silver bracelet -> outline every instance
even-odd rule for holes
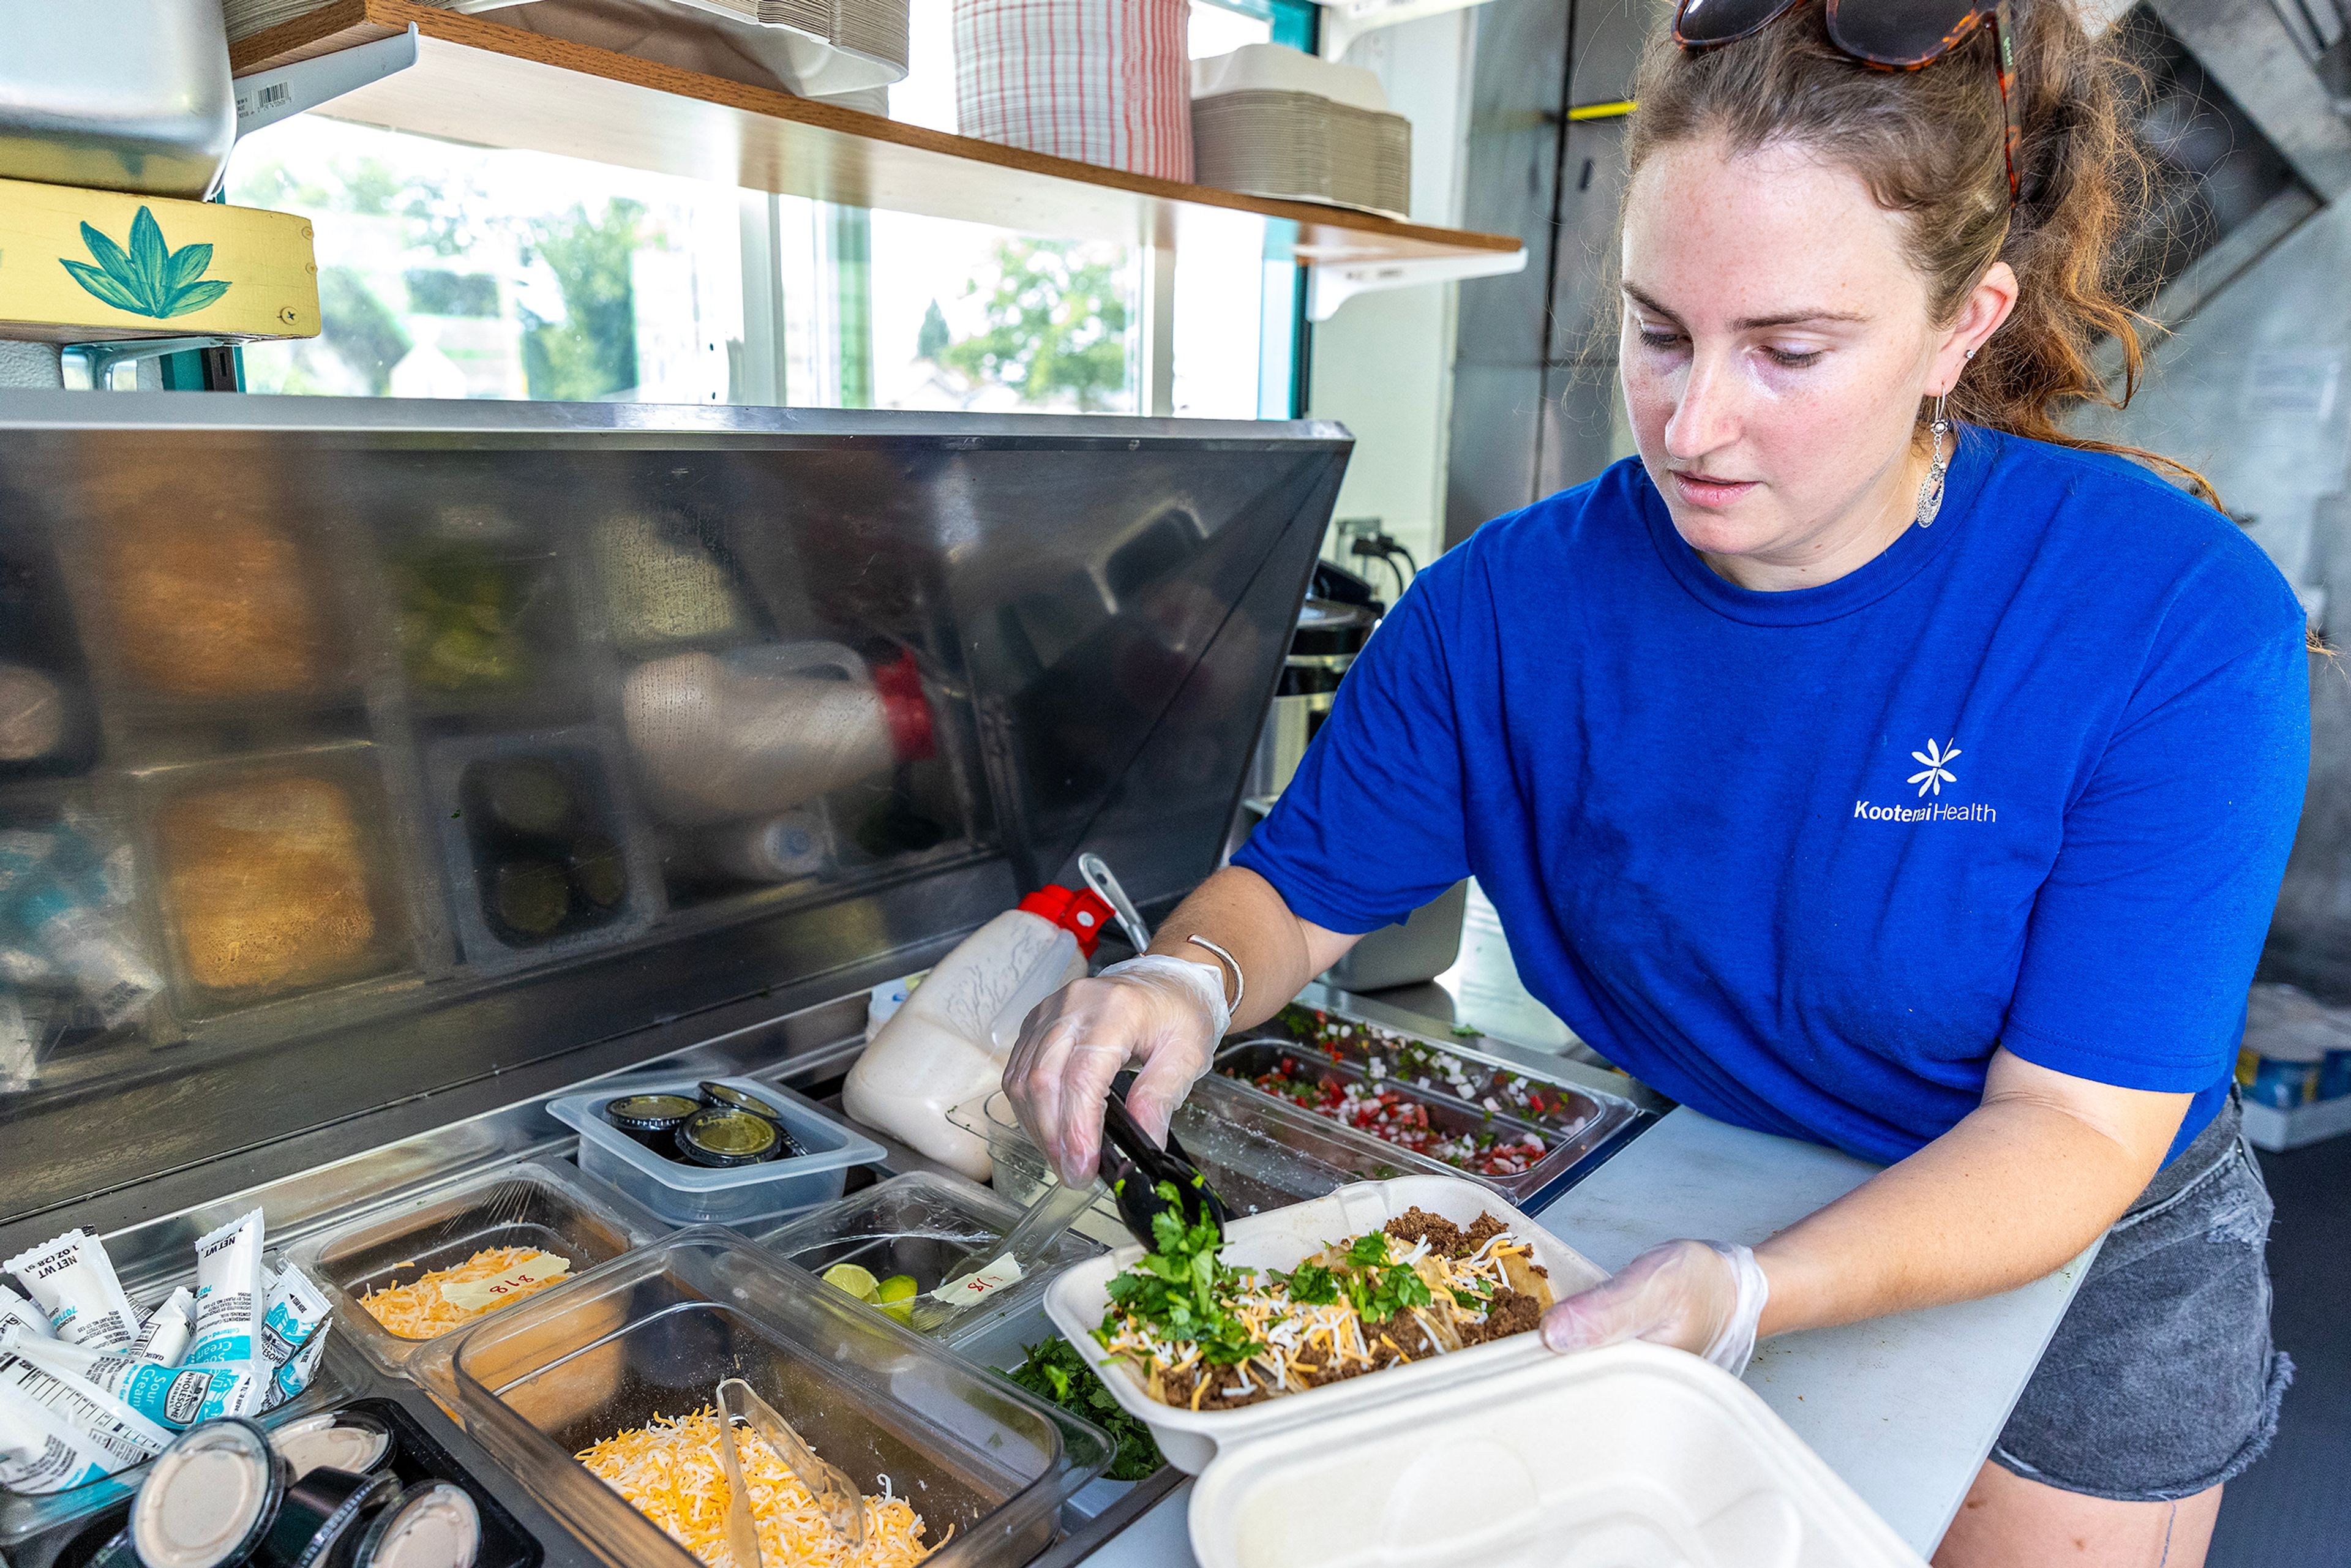
[[[1238,962],[1225,948],[1197,935],[1187,936],[1187,941],[1209,951],[1232,973],[1235,993],[1228,1009],[1229,1014],[1238,1012],[1246,995],[1245,977]]]

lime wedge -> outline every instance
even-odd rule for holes
[[[914,1302],[910,1298],[879,1303],[878,1310],[897,1321],[911,1325]]]
[[[902,1274],[880,1281],[874,1300],[884,1305],[909,1301],[920,1292],[918,1284],[914,1277]]]
[[[871,1302],[876,1300],[879,1288],[875,1278],[867,1269],[852,1262],[841,1262],[828,1269],[821,1277],[824,1282],[860,1300]]]

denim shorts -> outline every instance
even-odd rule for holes
[[[1991,1456],[2011,1472],[2075,1493],[2118,1500],[2167,1501],[2191,1496],[2236,1477],[2266,1450],[2275,1432],[2280,1400],[2294,1369],[2270,1339],[2271,1287],[2264,1258],[2273,1206],[2258,1166],[2240,1135],[2241,1114],[2234,1092],[2218,1117],[2113,1226]]]

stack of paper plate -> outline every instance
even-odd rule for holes
[[[1320,202],[1405,219],[1410,206],[1410,123],[1389,111],[1377,78],[1370,71],[1338,66],[1278,45],[1252,45],[1225,56],[1193,62],[1191,113],[1196,178],[1203,183],[1250,194]]]
[[[1192,150],[1185,73],[1187,0],[953,0],[958,128],[964,135],[1098,165],[1183,182],[1192,178]]]

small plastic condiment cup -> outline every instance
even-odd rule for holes
[[[776,1124],[767,1118],[728,1104],[704,1108],[676,1132],[677,1151],[695,1166],[725,1169],[758,1164],[773,1158],[781,1151],[782,1138]]]
[[[472,1497],[461,1487],[446,1481],[433,1481],[409,1490],[376,1515],[350,1557],[349,1568],[473,1568],[482,1538],[479,1511]]]
[[[131,1532],[140,1562],[147,1568],[229,1568],[252,1557],[277,1519],[291,1479],[290,1469],[258,1426],[244,1418],[229,1417],[202,1423],[188,1429],[158,1458],[132,1504]]]
[[[286,1425],[269,1435],[272,1446],[287,1459],[297,1480],[315,1469],[330,1469],[362,1475],[374,1472],[390,1458],[393,1441],[389,1427],[372,1417],[358,1412],[329,1412]]]
[[[702,1109],[703,1102],[682,1094],[647,1093],[617,1097],[603,1106],[603,1114],[614,1125],[657,1153],[670,1154],[676,1133]]]

